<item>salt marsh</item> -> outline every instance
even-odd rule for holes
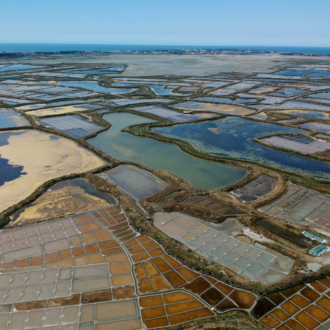
[[[330,165],[325,163],[320,162],[288,154],[261,146],[251,141],[252,138],[275,133],[305,133],[305,131],[286,127],[249,121],[242,118],[229,117],[216,121],[191,124],[186,124],[169,127],[159,128],[153,128],[152,131],[175,139],[184,140],[192,144],[198,149],[204,152],[221,156],[238,158],[239,159],[255,161],[268,165],[276,166],[292,172],[304,174],[320,178],[330,178]]]
[[[240,168],[206,161],[195,158],[184,153],[176,145],[162,143],[151,139],[137,137],[120,131],[124,128],[131,125],[154,122],[154,121],[130,114],[118,113],[113,114],[107,114],[102,117],[112,125],[108,131],[100,133],[97,137],[87,140],[90,144],[106,153],[116,159],[126,161],[134,161],[152,168],[160,169],[168,171],[184,179],[192,186],[197,189],[214,190],[234,183],[240,180],[245,176],[247,172]]]

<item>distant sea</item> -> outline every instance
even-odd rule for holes
[[[289,52],[303,53],[322,54],[330,54],[330,47],[299,47],[277,46],[210,46],[182,45],[117,45],[95,44],[40,44],[8,43],[0,43],[0,52],[47,52],[70,51],[97,51],[120,50],[165,50],[188,49],[227,49],[250,50],[262,50],[266,51]]]

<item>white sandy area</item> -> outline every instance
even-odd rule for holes
[[[251,238],[256,241],[261,242],[275,243],[274,242],[274,241],[270,239],[265,238],[264,236],[260,237],[260,234],[258,234],[250,230],[250,228],[245,228],[244,230],[243,228],[244,235],[245,235]]]

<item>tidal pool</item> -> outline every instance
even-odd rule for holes
[[[168,171],[184,179],[193,187],[198,189],[213,190],[230,185],[242,179],[248,172],[237,167],[210,162],[194,158],[181,151],[179,147],[171,144],[166,144],[150,139],[133,136],[120,130],[130,125],[155,122],[155,121],[140,117],[135,115],[123,113],[115,113],[105,115],[102,117],[112,125],[108,131],[100,133],[97,137],[87,140],[90,144],[108,154],[116,159],[124,161],[134,161],[145,165],[149,167]]]
[[[192,144],[198,149],[204,152],[217,155],[255,161],[268,165],[276,166],[286,170],[315,177],[326,179],[330,179],[330,164],[328,164],[270,149],[259,145],[251,141],[252,138],[268,135],[274,133],[307,133],[303,130],[251,121],[242,118],[232,117],[229,117],[215,121],[192,124],[185,124],[169,127],[155,128],[151,131],[167,136],[171,138],[184,140]]]
[[[139,89],[134,88],[127,89],[113,88],[108,88],[100,86],[97,82],[89,81],[65,81],[58,83],[58,85],[74,87],[78,87],[92,90],[97,91],[104,93],[119,94],[123,94],[133,92]]]

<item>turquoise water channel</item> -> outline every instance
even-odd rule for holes
[[[151,139],[134,136],[120,131],[130,125],[154,122],[155,121],[131,114],[122,113],[106,114],[102,117],[112,125],[108,131],[100,133],[97,137],[87,140],[90,144],[106,153],[117,160],[128,161],[134,161],[149,167],[168,171],[180,177],[186,181],[194,188],[206,190],[215,190],[233,184],[242,179],[247,174],[246,170],[236,167],[197,159],[185,153],[178,147],[174,145],[159,142]]]

